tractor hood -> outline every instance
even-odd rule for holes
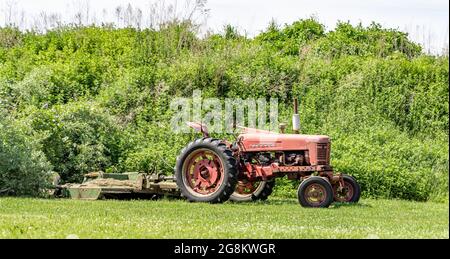
[[[258,132],[256,133],[244,133],[239,136],[240,143],[242,149],[249,152],[254,151],[268,151],[307,150],[314,146],[314,147],[318,144],[326,144],[330,143],[330,139],[328,136],[320,135],[313,135],[291,134],[280,134],[272,132]]]

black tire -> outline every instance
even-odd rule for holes
[[[268,197],[272,194],[274,186],[275,186],[275,180],[271,180],[269,181],[260,181],[259,184],[254,192],[247,194],[241,194],[236,191],[235,190],[231,196],[230,195],[230,200],[236,202],[248,202],[260,200],[264,201],[268,199]],[[239,181],[238,184],[239,186]]]
[[[345,200],[343,200],[343,197],[339,197],[338,195],[337,189],[338,185],[334,186],[333,187],[334,197],[334,201],[339,202],[357,203],[359,201],[361,193],[361,189],[355,178],[349,175],[344,174],[343,177],[344,183],[350,185],[352,189],[352,193],[350,197],[345,197]]]
[[[298,199],[301,206],[306,207],[326,208],[332,203],[334,199],[333,190],[331,185],[329,181],[317,176],[313,176],[303,180],[298,189]],[[314,196],[310,196],[314,194],[319,194],[318,202],[313,200]]]
[[[177,159],[175,170],[175,176],[177,184],[181,191],[182,196],[192,202],[198,202],[221,203],[227,201],[236,188],[237,178],[236,160],[232,155],[232,151],[223,143],[219,140],[211,138],[201,138],[203,139],[198,139],[188,144],[181,152]],[[214,154],[220,161],[221,166],[223,166],[223,180],[214,192],[206,195],[198,193],[187,182],[185,164],[189,163],[190,155],[198,150],[205,150]]]

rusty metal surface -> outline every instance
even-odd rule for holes
[[[120,195],[139,194],[141,198],[147,195],[151,198],[155,195],[160,195],[179,196],[179,190],[173,178],[155,174],[135,173],[113,174],[106,174],[102,172],[96,172],[92,173],[86,174],[83,183],[79,184],[70,183],[58,187],[66,192],[69,197],[73,199],[90,200],[94,200],[101,199],[108,195],[120,198]]]

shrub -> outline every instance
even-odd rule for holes
[[[325,34],[325,30],[324,26],[318,22],[313,18],[308,18],[310,19],[300,20],[295,22],[290,25],[285,25],[285,28],[279,28],[273,21],[270,25],[265,32],[263,32],[256,37],[256,41],[262,42],[274,47],[276,50],[280,51],[284,54],[291,55],[300,55],[300,49],[307,44],[324,36]]]
[[[42,147],[36,137],[30,136],[33,134],[28,127],[22,125],[7,118],[1,112],[0,117],[0,194],[9,193],[19,195],[39,195],[44,188],[48,186],[48,181],[52,167],[41,150]]]
[[[80,102],[63,105],[57,105],[50,109],[42,109],[28,108],[26,112],[27,116],[23,119],[24,123],[29,123],[34,130],[45,136],[41,141],[42,145],[42,149],[48,159],[54,166],[54,170],[60,174],[63,181],[69,182],[82,180],[83,174],[94,171],[105,170],[118,162],[121,155],[122,141],[120,134],[120,130],[116,124],[115,120],[106,112],[93,103],[87,102]]]
[[[397,30],[387,29],[383,29],[378,23],[373,23],[367,27],[363,27],[361,24],[354,26],[347,22],[339,22],[335,30],[329,33],[324,37],[318,40],[314,47],[314,51],[319,55],[334,58],[345,55],[368,56],[386,57],[396,52],[401,53],[410,58],[419,56],[421,52],[421,47],[417,44],[410,41],[407,34]]]

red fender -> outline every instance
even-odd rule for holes
[[[201,123],[191,122],[187,122],[187,125],[197,131],[202,133],[204,137],[209,137],[209,134],[207,126]]]

